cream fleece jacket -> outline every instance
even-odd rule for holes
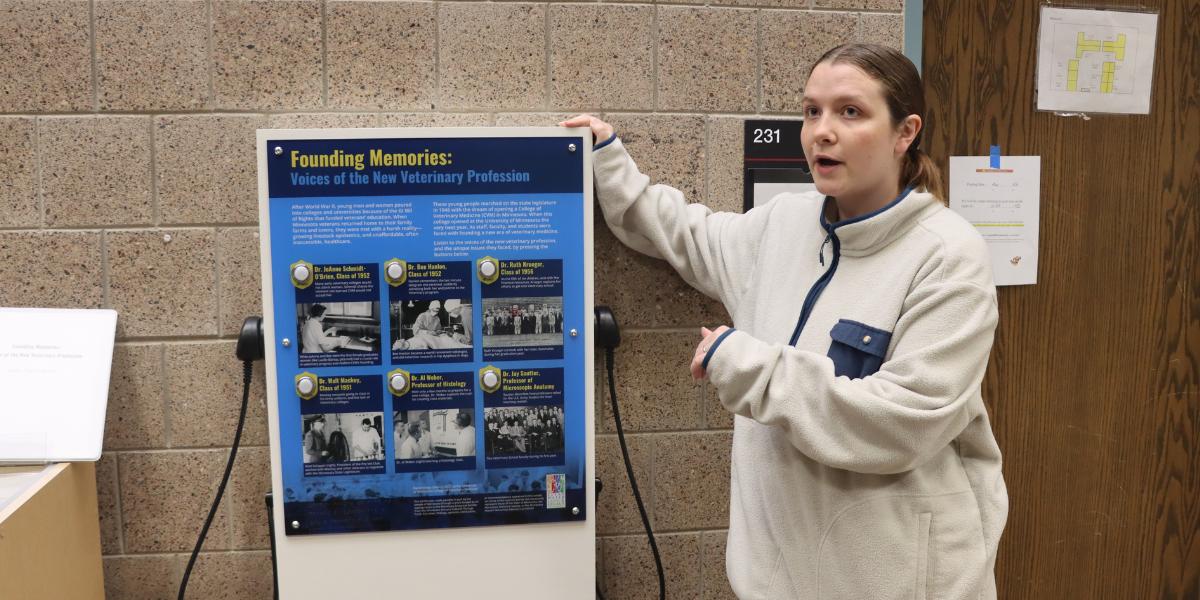
[[[669,262],[690,285],[725,304],[736,328],[712,345],[705,360],[707,375],[725,408],[736,415],[732,452],[731,499],[726,565],[731,586],[741,600],[809,598],[823,600],[995,599],[994,562],[1009,503],[1001,471],[1001,457],[979,392],[998,316],[986,245],[973,227],[926,192],[909,192],[875,213],[833,224],[824,220],[826,199],[818,193],[783,195],[745,214],[713,213],[701,204],[689,204],[677,189],[649,183],[617,139],[597,147],[593,162],[598,200],[613,234],[633,249]]]

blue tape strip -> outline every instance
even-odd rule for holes
[[[1000,169],[1000,157],[1001,149],[999,145],[990,145],[990,168],[995,169]]]

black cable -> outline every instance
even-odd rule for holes
[[[601,589],[600,579],[596,577],[595,582],[596,600],[606,600]],[[597,477],[595,480],[595,486],[596,504],[599,505],[599,498],[603,488],[601,480]]]
[[[265,500],[270,546],[272,570],[273,582],[273,600],[279,600],[279,592],[277,564],[276,545],[273,516],[273,494],[269,490],[265,495]]]
[[[623,458],[630,484],[652,552],[655,562],[659,586],[659,600],[665,600],[666,594],[664,570],[654,534],[643,503],[637,484],[626,443],[619,411],[615,389],[615,379],[613,361],[614,349],[606,346],[606,364],[613,414]]]
[[[244,382],[241,408],[236,430],[228,461],[214,500],[190,557],[181,582],[178,595],[178,600],[184,600],[188,582],[193,568],[224,493],[235,461],[246,416],[252,373],[252,361],[243,361],[244,371]]]

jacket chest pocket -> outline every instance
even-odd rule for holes
[[[829,331],[832,339],[827,356],[834,362],[835,376],[844,376],[854,379],[864,378],[877,372],[881,366],[890,343],[891,333],[852,320],[842,319]]]

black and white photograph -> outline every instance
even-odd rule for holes
[[[380,349],[380,320],[379,301],[303,303],[297,304],[297,323],[301,354],[333,353],[378,353]]]
[[[564,447],[563,424],[564,413],[562,406],[535,406],[495,408],[485,408],[485,448],[487,457],[498,457],[561,453]]]
[[[471,408],[451,408],[446,409],[395,411],[393,415],[395,454],[396,460],[439,458],[473,457],[476,453],[476,439],[475,410]]]
[[[487,298],[483,300],[482,326],[483,330],[483,347],[561,346],[563,342],[563,301],[560,297],[535,297]]]
[[[423,350],[468,349],[473,347],[472,305],[470,299],[449,298],[442,300],[410,300],[390,303],[392,351]]]
[[[356,412],[352,413],[322,413],[302,415],[304,465],[379,460],[384,459],[384,449],[381,435],[383,420],[383,412]]]

